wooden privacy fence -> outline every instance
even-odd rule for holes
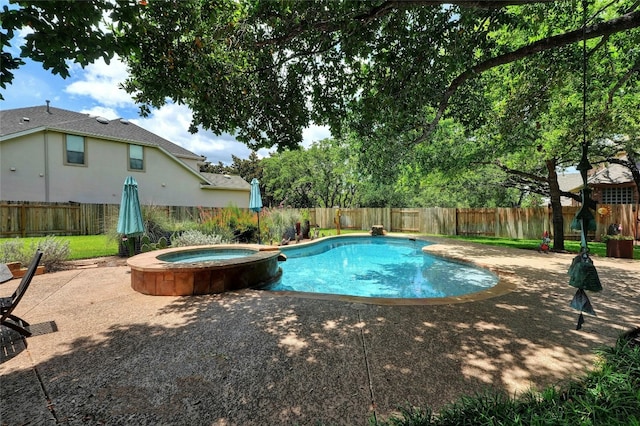
[[[0,238],[57,235],[92,235],[103,234],[116,229],[120,204],[47,203],[37,202],[0,202]],[[150,206],[174,221],[199,221],[202,215],[212,214],[222,209],[190,206]]]
[[[394,232],[408,232],[438,235],[475,235],[522,239],[538,239],[546,229],[552,234],[551,210],[545,207],[530,208],[495,208],[473,209],[439,208],[354,208],[350,209],[318,208],[308,210],[311,224],[317,224],[322,228],[335,228],[338,219],[342,228],[369,231],[373,225],[383,225],[386,230]],[[116,228],[119,205],[107,204],[47,203],[31,202],[0,202],[0,238],[52,235],[93,235],[105,233]],[[588,234],[598,240],[612,222],[622,224],[624,234],[640,237],[636,209],[631,205],[598,206],[608,208],[610,213],[604,216],[594,212],[598,229]],[[152,206],[174,221],[198,221],[221,210],[216,208],[167,206]],[[566,238],[579,238],[579,233],[570,229],[571,223],[579,207],[563,207],[564,233]]]
[[[386,230],[394,232],[410,232],[440,235],[473,235],[520,239],[540,239],[545,230],[553,233],[551,209],[546,207],[532,208],[495,208],[473,209],[439,208],[370,208],[346,209],[324,208],[310,209],[311,223],[316,223],[322,228],[334,228],[339,209],[340,227],[344,229],[370,230],[373,225],[383,225]],[[640,238],[636,208],[631,205],[599,205],[599,207],[608,207],[610,213],[604,216],[594,212],[598,230],[589,232],[589,236],[593,239],[599,240],[601,235],[606,233],[608,226],[612,223],[622,224],[624,234]],[[580,232],[570,229],[572,221],[580,207],[566,206],[562,209],[565,239],[579,239]]]

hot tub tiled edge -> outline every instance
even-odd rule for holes
[[[277,261],[282,252],[272,247],[255,245],[214,245],[173,248],[148,252],[137,255],[128,259],[127,263],[131,269],[131,286],[135,291],[149,295],[180,296],[223,293],[222,292],[263,285],[278,279],[282,273]],[[218,250],[249,249],[256,252],[252,255],[240,258],[190,263],[173,263],[160,260],[157,256],[178,251],[192,251],[201,250],[207,248]]]

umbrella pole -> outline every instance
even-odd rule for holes
[[[261,244],[261,237],[260,222],[259,215],[260,217],[260,212],[257,212],[258,228],[258,244]]]

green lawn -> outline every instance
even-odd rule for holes
[[[104,235],[89,235],[87,236],[65,236],[55,237],[65,241],[69,241],[70,255],[69,260],[83,259],[107,256],[118,255],[118,244],[115,240],[111,239]],[[39,237],[28,237],[20,239],[27,247],[41,238]],[[0,244],[14,239],[6,238],[0,239]]]
[[[447,238],[464,240],[489,245],[502,246],[532,250],[537,250],[542,240],[529,240],[509,239],[493,237],[467,236],[441,236]],[[601,242],[589,242],[588,246],[591,255],[605,257],[606,255],[606,244]],[[565,251],[573,253],[580,253],[580,241],[565,240]],[[640,246],[636,245],[634,248],[634,259],[640,259]],[[550,247],[553,249],[553,242]]]

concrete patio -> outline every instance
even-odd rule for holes
[[[582,330],[575,330],[579,313],[568,306],[576,290],[568,285],[567,271],[574,255],[491,247],[434,238],[439,244],[428,247],[434,253],[476,262],[494,269],[516,289],[506,294],[473,302],[400,306],[285,296],[253,290],[195,297],[146,296],[131,290],[129,268],[117,262],[98,265],[88,262],[73,269],[36,276],[15,313],[30,322],[35,335],[26,339],[28,346],[13,332],[3,327],[0,360],[1,425],[108,424],[161,425],[367,425],[370,420],[385,418],[403,405],[439,407],[462,396],[494,388],[512,394],[534,387],[539,388],[580,375],[593,364],[595,348],[613,345],[619,334],[640,325],[640,261],[594,257],[604,290],[589,296],[598,316],[586,316]],[[6,296],[16,288],[17,280],[0,285],[0,295]]]

